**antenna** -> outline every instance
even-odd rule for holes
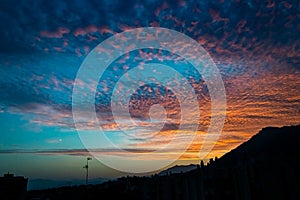
[[[86,186],[88,183],[88,167],[89,169],[88,162],[89,160],[93,160],[92,159],[91,157],[87,157],[87,161],[85,166],[83,168],[87,169],[86,170]]]

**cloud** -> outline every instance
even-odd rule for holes
[[[40,34],[41,37],[50,38],[63,38],[64,34],[66,34],[70,33],[70,30],[67,28],[65,28],[59,27],[56,31],[52,32],[46,31],[41,31]]]
[[[265,3],[261,1],[203,1],[199,2],[189,1],[179,3],[172,1],[146,1],[142,4],[138,2],[102,1],[91,0],[87,1],[77,1],[71,4],[66,1],[56,0],[47,2],[4,0],[0,9],[0,58],[0,72],[2,76],[0,80],[0,113],[6,112],[22,114],[38,131],[43,131],[36,126],[51,126],[67,129],[75,129],[72,113],[72,91],[77,71],[81,63],[89,51],[112,34],[138,27],[157,26],[173,29],[186,34],[194,39],[205,48],[215,61],[222,75],[227,95],[227,116],[222,135],[214,150],[214,155],[220,155],[244,141],[263,127],[300,124],[299,97],[300,56],[299,23],[299,5],[297,1]],[[185,60],[176,55],[186,52],[195,58],[188,44],[182,44],[174,54],[158,50],[139,50],[120,57],[105,73],[103,80],[99,81],[96,97],[96,108],[100,124],[106,131],[117,131],[120,127],[113,119],[110,105],[111,95],[113,90],[120,95],[124,95],[124,89],[114,90],[114,86],[122,75],[134,66],[142,68],[146,62],[159,62],[173,66],[186,77],[195,90],[198,98],[201,114],[198,131],[206,132],[210,124],[211,112],[210,96],[204,80],[189,67]],[[165,88],[146,85],[137,89],[129,108],[131,116],[140,121],[139,125],[152,129],[158,124],[149,124],[149,108],[158,102],[165,107],[168,122],[153,141],[139,140],[135,138],[131,141],[133,145],[150,148],[170,140],[180,121],[180,107],[176,98],[170,89],[166,94],[162,92]],[[91,130],[97,125],[97,121],[86,121],[91,114],[82,106],[80,111],[82,118],[79,128]],[[128,119],[121,116],[125,130],[133,131],[136,127],[129,124]],[[78,82],[90,92],[97,83]],[[196,150],[199,146],[199,141],[195,141],[189,151]],[[185,158],[191,158],[197,154],[190,152]],[[183,128],[183,132],[191,130],[188,124]],[[190,107],[191,116],[198,114]],[[82,99],[83,104],[86,97],[84,93]],[[181,88],[182,92],[187,88]]]

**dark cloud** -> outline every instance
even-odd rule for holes
[[[298,36],[300,31],[299,22],[300,7],[297,0],[289,1],[260,1],[256,0],[238,1],[233,0],[225,1],[187,1],[183,3],[179,1],[111,1],[107,0],[101,1],[94,0],[80,1],[56,0],[43,2],[31,0],[1,0],[0,16],[1,22],[0,28],[1,48],[2,52],[34,51],[53,50],[60,48],[64,51],[74,53],[76,48],[87,46],[93,47],[107,37],[101,30],[104,26],[115,32],[119,32],[127,28],[156,25],[177,30],[183,32],[197,40],[204,38],[206,42],[205,46],[213,53],[217,53],[221,49],[231,52],[240,54],[242,50],[250,51],[263,42],[268,42],[276,46],[298,43],[295,48],[299,50],[299,43]],[[73,34],[80,28],[87,30],[85,35],[77,37]],[[84,29],[92,25],[100,29],[95,31]],[[47,37],[47,32],[58,37]],[[86,40],[92,36],[95,40]],[[67,31],[61,33],[62,28]]]

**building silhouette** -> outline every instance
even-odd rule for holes
[[[22,176],[14,176],[14,174],[10,174],[8,173],[1,177],[0,178],[0,199],[3,200],[21,200],[26,199],[26,195],[28,179]]]

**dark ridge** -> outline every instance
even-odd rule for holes
[[[292,126],[288,127],[287,126],[279,128],[277,127],[267,127],[262,129],[259,133],[255,135],[250,139],[228,153],[219,159],[219,162],[222,162],[222,164],[229,164],[229,162],[237,161],[241,161],[245,159],[250,157],[257,158],[263,156],[274,157],[279,156],[284,156],[289,158],[298,155],[299,151],[300,133],[300,125],[296,126]]]

